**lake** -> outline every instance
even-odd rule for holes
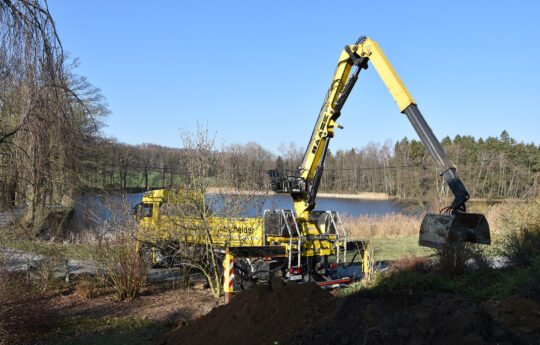
[[[356,217],[363,215],[383,215],[391,213],[399,213],[403,210],[401,206],[393,200],[352,199],[348,198],[328,197],[318,197],[316,210],[325,210],[338,211],[341,215],[345,215]],[[291,196],[287,194],[277,194],[279,195],[268,196],[263,206],[263,209],[271,208],[273,207],[279,209],[293,209],[293,202]]]
[[[75,203],[74,224],[80,228],[86,228],[92,225],[102,223],[106,220],[114,217],[115,209],[119,209],[123,207],[130,209],[142,200],[143,193],[133,193],[135,194],[97,196],[93,195],[82,195],[77,198]],[[342,216],[346,215],[356,217],[363,215],[383,215],[391,213],[402,213],[404,208],[394,200],[388,200],[354,199],[334,197],[318,197],[316,210],[327,210],[338,211]],[[253,208],[240,216],[255,217],[260,215],[258,209],[262,210],[271,208],[282,209],[292,209],[293,205],[292,198],[287,194],[276,194],[278,195],[261,196],[263,202],[261,207]]]

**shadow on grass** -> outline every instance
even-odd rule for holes
[[[76,344],[85,344],[89,345],[98,344],[108,345],[125,344],[154,344],[154,339],[170,330],[171,329],[158,322],[146,319],[134,318],[127,317],[123,318],[115,317],[103,317],[99,318],[75,318],[63,319],[56,322],[54,328],[50,334],[42,340],[48,343],[52,343],[61,345]]]

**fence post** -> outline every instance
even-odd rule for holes
[[[223,262],[224,268],[224,300],[225,304],[229,303],[232,297],[233,292],[234,274],[234,259],[232,254],[229,254],[229,249],[227,249],[226,252],[224,263]]]

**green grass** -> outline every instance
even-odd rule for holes
[[[375,238],[370,240],[374,249],[374,258],[376,262],[385,261],[394,261],[402,257],[414,255],[415,256],[429,256],[434,254],[434,249],[423,247],[418,245],[418,237],[395,237],[393,238]],[[358,255],[354,256],[356,252],[350,251],[347,254],[347,262],[351,263],[354,257],[354,262],[357,263],[361,261],[361,257]],[[329,263],[335,262],[335,257],[329,257]]]
[[[356,282],[339,291],[340,295],[346,295],[364,291],[374,292],[381,296],[395,295],[400,296],[416,295],[426,292],[443,292],[465,296],[475,301],[480,302],[491,300],[496,300],[500,301],[514,295],[522,295],[530,291],[536,291],[540,277],[540,256],[537,256],[532,265],[527,267],[500,269],[495,269],[487,267],[468,271],[463,274],[450,276],[438,271],[425,272],[408,269],[396,271],[376,273],[374,281],[368,282]]]
[[[53,330],[53,334],[46,337],[45,341],[61,345],[74,344],[96,345],[137,344],[154,344],[153,338],[157,336],[162,335],[170,329],[154,321],[146,319],[132,318],[102,317],[100,318],[74,318],[64,319],[57,322]]]
[[[4,236],[0,243],[8,248],[49,256],[63,257],[72,259],[87,260],[93,259],[88,254],[91,250],[92,245],[88,244],[64,244],[34,240],[22,239],[13,237],[7,238]],[[423,247],[418,245],[418,237],[413,237],[375,238],[371,240],[374,247],[374,251],[375,261],[393,261],[405,256],[415,255],[416,256],[431,256],[434,252],[432,248]],[[347,252],[347,261],[351,262],[355,252]],[[361,259],[357,256],[354,261],[357,262]]]
[[[428,256],[434,253],[433,249],[424,247],[418,245],[418,236],[412,237],[381,238],[375,238],[371,240],[374,247],[374,251],[375,261],[393,261],[402,257],[411,255],[418,256]]]
[[[535,288],[540,278],[540,257],[536,257],[536,261],[532,266],[501,270],[486,267],[470,271],[460,275],[449,276],[437,271],[427,273],[410,270],[405,270],[387,273],[382,273],[377,276],[372,286],[374,291],[382,295],[393,294],[406,294],[419,293],[431,291],[444,292],[463,295],[476,301],[503,300],[513,295],[520,294]]]
[[[25,252],[47,256],[83,260],[91,260],[90,254],[93,245],[89,244],[67,244],[27,239],[14,235],[4,234],[0,236],[0,245],[15,250],[19,250]]]

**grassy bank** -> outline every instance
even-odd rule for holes
[[[418,245],[418,235],[415,236],[407,237],[377,238],[373,238],[372,241],[374,248],[374,254],[376,261],[393,261],[405,256],[429,256],[434,254],[434,249],[423,247]]]
[[[364,215],[359,217],[343,216],[344,227],[347,231],[348,239],[371,240],[374,245],[377,260],[394,260],[405,255],[425,256],[434,253],[429,248],[420,247],[417,243],[420,226],[423,216],[414,216],[397,213],[393,213],[385,215]],[[538,201],[524,202],[509,201],[490,205],[486,203],[472,204],[471,211],[485,214],[490,225],[493,245],[489,249],[488,255],[496,255],[496,247],[508,232],[517,229],[522,223],[529,224],[535,224],[540,223],[540,214]],[[26,239],[20,236],[8,235],[5,231],[0,234],[0,245],[10,248],[42,255],[62,257],[85,260],[91,259],[88,254],[93,244],[67,244]]]
[[[341,292],[345,294],[367,289],[381,296],[396,295],[417,295],[424,292],[449,293],[465,296],[478,302],[499,301],[509,298],[524,298],[540,301],[540,291],[538,283],[540,279],[540,204],[534,201],[520,203],[514,202],[497,204],[489,207],[486,214],[491,227],[492,246],[473,245],[465,246],[453,252],[436,251],[416,246],[417,237],[371,238],[375,248],[376,260],[395,260],[387,272],[379,272],[371,282],[354,284]],[[505,257],[509,262],[503,269],[493,268],[486,264],[485,257],[494,255]],[[462,264],[472,258],[479,264],[476,268]],[[428,254],[430,258],[423,257]]]
[[[422,247],[418,245],[418,236],[413,236],[409,237],[376,238],[369,239],[374,251],[373,254],[376,263],[394,261],[406,256],[426,257],[434,255],[435,251],[430,248]],[[356,251],[349,251],[347,254],[347,263],[359,263],[361,259],[356,253]],[[329,262],[335,262],[335,258],[331,257]]]
[[[96,245],[91,243],[79,244],[71,243],[67,244],[49,241],[44,241],[37,239],[31,239],[12,233],[2,232],[0,235],[0,247],[2,247],[29,253],[46,256],[62,258],[68,258],[78,260],[90,260],[92,259],[90,254]]]

